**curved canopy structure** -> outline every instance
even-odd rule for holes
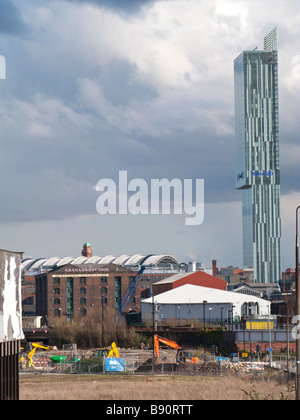
[[[102,256],[95,256],[88,258],[84,256],[74,257],[69,256],[65,257],[37,258],[38,259],[26,258],[22,261],[22,272],[33,275],[44,270],[54,269],[54,268],[68,264],[108,264],[112,263],[128,268],[135,267],[142,265],[147,267],[168,268],[171,266],[176,266],[180,264],[173,256],[162,254],[152,254],[148,255],[137,254],[130,256],[126,255],[122,255],[118,257],[111,255],[100,257]]]

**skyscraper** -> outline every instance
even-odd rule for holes
[[[236,146],[236,188],[242,191],[243,248],[243,261],[244,267],[254,266],[254,281],[261,283],[278,283],[281,277],[280,254],[281,221],[280,216],[280,183],[279,150],[278,74],[277,29],[275,27],[264,39],[264,50],[243,51],[234,61],[235,128]]]

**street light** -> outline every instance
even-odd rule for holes
[[[203,316],[204,328],[204,333],[205,331],[205,327],[206,329],[205,324],[205,304],[208,302],[204,300],[203,303]]]
[[[204,330],[204,335],[203,339],[204,347],[204,360],[206,360],[206,352],[205,348],[206,344],[206,339],[205,324],[205,305],[207,302],[205,299],[203,302],[203,314]]]
[[[296,314],[299,318],[300,314],[300,296],[299,273],[299,257],[298,234],[298,211],[300,207],[299,205],[296,209],[296,229],[295,252],[295,257],[296,269],[295,273],[296,293]],[[296,341],[296,400],[300,400],[300,365],[299,367],[300,361],[300,339],[299,334],[297,334]]]
[[[210,323],[210,312],[212,309],[212,307],[210,307],[208,308],[209,312],[209,328],[211,328]]]
[[[222,330],[223,316],[222,315],[224,307],[222,307],[220,308],[221,314],[221,330]]]

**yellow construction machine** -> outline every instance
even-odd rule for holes
[[[111,345],[111,349],[108,354],[107,357],[110,358],[120,358],[119,352],[117,346],[115,342],[114,341]]]
[[[119,358],[119,352],[117,346],[115,342],[113,342],[110,347],[108,347],[96,348],[94,352],[93,357],[104,357],[102,356],[109,357],[114,357]]]
[[[44,346],[38,343],[32,343],[32,350],[27,354],[28,362],[28,366],[31,367],[33,366],[33,362],[32,359],[35,352],[37,348],[46,349],[44,350],[49,350],[52,348],[49,346]]]
[[[126,363],[124,359],[120,358],[120,355],[117,346],[115,342],[114,341],[111,345],[111,349],[109,352],[105,361],[105,367],[106,371],[114,371],[116,372],[125,370],[125,365]]]

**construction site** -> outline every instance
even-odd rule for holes
[[[123,344],[127,342],[120,340],[123,345],[119,347],[118,340],[120,333],[117,321],[122,319],[126,308],[136,292],[144,267],[132,278],[126,294],[120,300],[115,314],[110,323],[102,317],[102,322],[90,325],[102,325],[100,343],[105,343],[105,347],[82,345],[82,333],[90,333],[87,324],[82,324],[78,335],[79,343],[73,340],[62,341],[62,336],[52,334],[46,329],[23,329],[22,324],[20,262],[22,253],[0,250],[0,281],[2,299],[0,303],[0,354],[1,400],[20,400],[19,390],[21,385],[26,383],[29,388],[38,382],[52,382],[54,391],[67,376],[73,383],[74,374],[84,382],[89,378],[95,378],[93,382],[114,380],[121,382],[129,378],[138,387],[142,377],[147,383],[155,378],[161,378],[164,382],[168,377],[172,383],[167,386],[172,390],[177,378],[197,378],[201,383],[201,378],[223,381],[225,377],[236,378],[259,378],[268,377],[272,369],[286,381],[292,381],[292,359],[289,360],[290,365],[286,366],[286,358],[282,358],[279,363],[268,360],[257,350],[256,355],[231,352],[233,332],[229,331],[225,334],[219,327],[210,334],[208,329],[202,327],[199,332],[193,327],[175,328],[172,332],[162,329],[156,331],[157,324],[153,322],[153,327],[147,327],[143,334],[135,333],[135,345]],[[44,398],[38,386],[35,394],[31,393],[26,399]],[[70,322],[63,325],[74,333],[75,324]],[[110,342],[105,334],[105,329],[110,331]],[[59,284],[56,276],[50,286]],[[158,389],[156,398],[163,398],[161,393]],[[62,394],[53,396],[54,399],[62,399]],[[130,398],[130,394],[124,394],[123,399]],[[219,337],[224,341],[215,341]],[[105,394],[104,398],[108,398],[110,394]],[[145,342],[141,341],[144,336]],[[228,338],[227,343],[224,337]]]
[[[35,343],[31,343],[32,351],[26,352],[21,348],[19,356],[19,374],[69,374],[126,375],[195,375],[212,377],[233,374],[240,375],[245,374],[262,375],[269,371],[270,363],[262,359],[243,360],[236,355],[231,357],[224,357],[214,354],[213,350],[206,352],[202,349],[190,351],[182,348],[175,342],[156,335],[154,337],[154,348],[143,347],[139,348],[118,348],[114,341],[109,347],[80,350],[76,344],[66,344],[60,349]],[[273,367],[283,374],[286,370],[286,365],[283,359],[273,363]]]
[[[178,347],[176,342],[168,343],[158,336],[159,348],[118,348],[114,342],[109,347],[84,350],[77,349],[76,345],[65,345],[62,349],[34,344],[32,351],[23,355],[20,361],[20,399],[35,400],[41,399],[54,400],[155,400],[166,401],[177,400],[230,399],[295,399],[295,389],[293,379],[283,371],[270,369],[268,363],[261,361],[240,361],[217,357],[199,350],[188,351]]]

